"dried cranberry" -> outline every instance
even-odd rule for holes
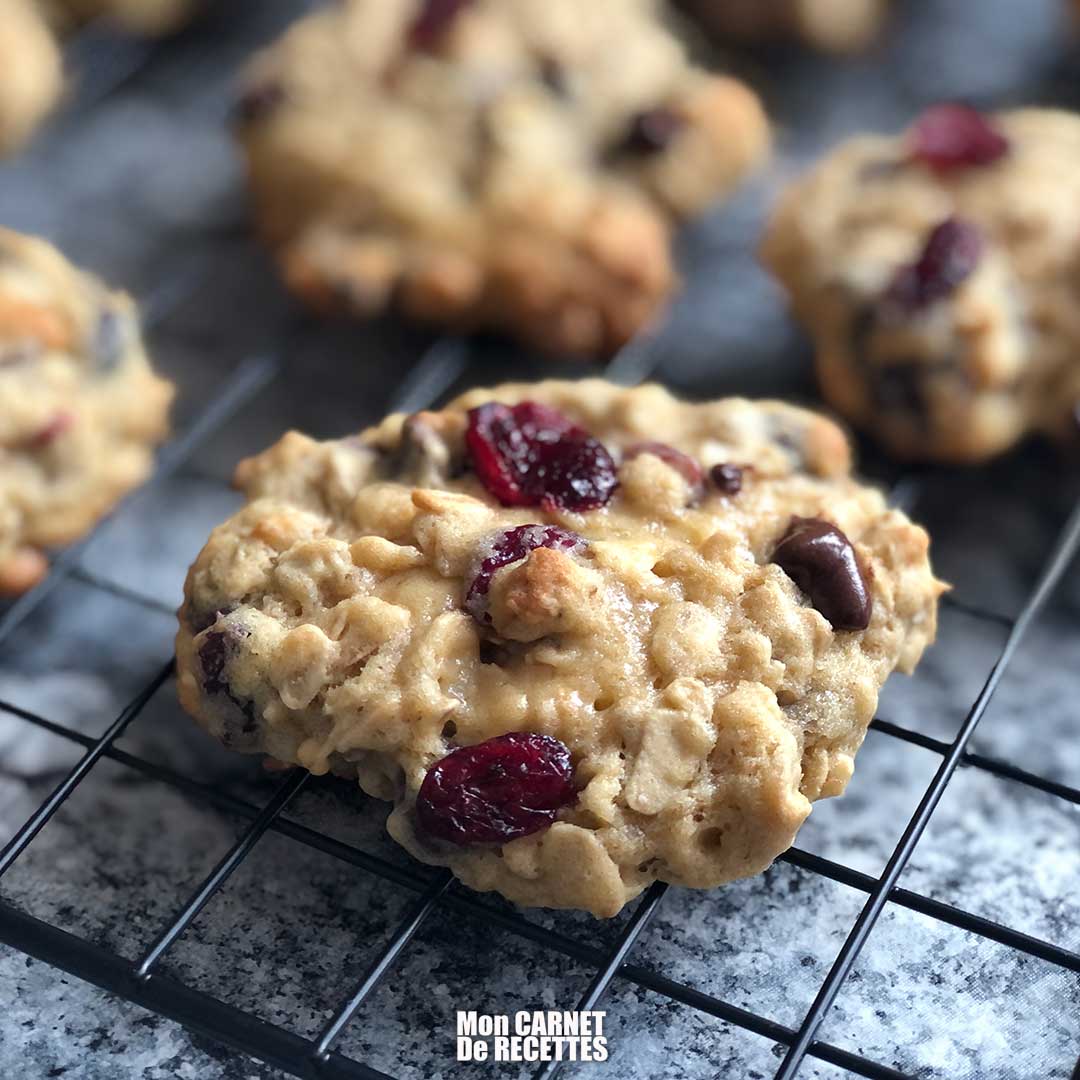
[[[885,295],[886,302],[901,309],[906,313],[914,312],[949,296],[977,267],[984,248],[983,238],[978,226],[959,218],[949,218],[932,230],[916,263],[901,268],[896,274]]]
[[[697,461],[681,451],[667,444],[653,441],[644,441],[633,444],[624,451],[624,458],[628,460],[644,453],[657,457],[682,475],[688,484],[697,491],[703,490],[703,472]]]
[[[823,519],[793,517],[788,529],[775,548],[772,559],[809,598],[814,608],[822,614],[836,630],[865,630],[869,624],[872,611],[872,600],[865,576],[853,546],[842,531]]]
[[[413,49],[428,50],[434,48],[462,9],[469,4],[472,0],[423,0],[420,11],[408,29],[407,34],[408,43]]]
[[[490,622],[490,617],[486,611],[486,599],[493,576],[498,569],[525,558],[530,552],[540,547],[569,552],[581,552],[586,545],[584,539],[576,533],[553,526],[527,524],[499,533],[484,547],[475,563],[475,568],[465,594],[465,608],[480,622]]]
[[[491,402],[469,411],[466,445],[473,467],[486,490],[506,506],[539,506],[548,511],[560,510],[583,511],[602,507],[609,501],[618,483],[616,467],[610,454],[601,443],[556,410],[531,401],[512,406]]]
[[[568,748],[556,738],[533,733],[519,732],[496,737],[475,745],[458,748],[432,766],[424,778],[415,805],[420,825],[427,834],[457,845],[503,843],[546,829],[554,822],[557,810],[574,802],[573,769]]]
[[[624,142],[625,149],[634,153],[648,154],[659,153],[666,149],[686,125],[686,117],[669,108],[661,106],[640,112],[632,117]]]
[[[28,439],[27,445],[33,449],[45,449],[72,427],[75,422],[75,416],[70,412],[61,410],[56,413],[39,429]]]
[[[723,463],[712,466],[708,475],[714,487],[723,494],[736,495],[741,491],[743,480],[744,469],[740,466],[728,463]]]
[[[958,104],[943,104],[929,108],[922,113],[911,129],[911,153],[913,157],[935,171],[946,172],[969,167],[988,165],[1002,158],[1009,150],[1008,140],[979,112],[967,106]]]

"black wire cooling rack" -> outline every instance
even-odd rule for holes
[[[808,1055],[872,1080],[915,1080],[910,1074],[818,1039],[820,1027],[887,906],[896,905],[1074,973],[1080,972],[1080,953],[897,885],[958,766],[974,768],[1080,806],[1080,789],[966,749],[1012,658],[1080,546],[1080,508],[1077,504],[1050,551],[1022,608],[1013,619],[945,597],[944,603],[1006,630],[1004,642],[954,739],[947,741],[877,718],[871,729],[938,754],[941,762],[878,877],[794,847],[781,860],[865,894],[865,901],[800,1024],[791,1027],[633,963],[634,946],[664,901],[667,886],[656,882],[637,902],[616,940],[607,948],[534,923],[509,910],[499,910],[472,893],[450,891],[451,878],[392,863],[281,815],[311,779],[303,770],[288,770],[263,806],[117,747],[117,742],[174,674],[174,661],[163,658],[159,669],[98,738],[4,700],[0,711],[84,748],[82,757],[0,851],[0,878],[9,871],[43,828],[104,758],[199,803],[249,822],[238,839],[134,960],[22,911],[0,897],[0,941],[230,1047],[300,1077],[386,1078],[387,1074],[334,1050],[341,1034],[437,908],[462,913],[540,946],[554,963],[566,957],[596,972],[580,1000],[559,1003],[566,1009],[590,1010],[599,1005],[614,982],[625,981],[770,1040],[783,1050],[775,1080],[792,1080]],[[313,1038],[305,1038],[161,973],[162,959],[268,832],[278,833],[409,892],[415,899],[354,987]],[[161,454],[154,477],[133,498],[140,498],[184,467],[213,434],[282,373],[281,352],[244,361],[213,400]],[[86,569],[79,560],[97,532],[58,556],[48,577],[0,616],[0,658],[13,635],[61,584],[72,579],[161,613],[170,607]],[[396,390],[390,408],[407,412],[430,406],[454,384],[467,381],[477,353],[470,341],[444,339],[429,347]],[[648,334],[622,352],[604,370],[609,378],[628,385],[648,377],[663,359],[660,341]],[[152,57],[152,50],[118,49],[106,54],[115,65],[90,82],[95,99],[106,95]],[[171,278],[151,293],[152,322],[157,322],[184,291],[184,282]],[[905,501],[920,484],[919,478],[901,477],[892,490]],[[562,1066],[554,1061],[537,1069],[536,1080],[553,1077]],[[1079,1061],[1072,1080],[1080,1080]]]

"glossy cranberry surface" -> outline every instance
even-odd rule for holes
[[[617,472],[612,456],[602,444],[555,409],[528,400],[513,406],[492,402],[470,410],[466,438],[467,451],[476,474],[487,491],[506,506],[537,506],[550,511],[565,510],[580,512],[599,508],[607,504],[618,485]]]
[[[1009,149],[1008,140],[978,111],[967,106],[958,104],[942,104],[926,109],[912,126],[910,136],[912,157],[936,171],[945,172],[992,164],[1006,155]]]
[[[644,453],[655,456],[680,473],[691,487],[699,490],[703,488],[703,471],[698,462],[683,452],[665,443],[654,441],[644,441],[633,444],[624,451],[624,458],[631,459]]]
[[[886,293],[886,301],[908,313],[913,313],[951,295],[959,285],[976,270],[985,246],[981,231],[972,223],[956,217],[945,220],[932,230],[918,259],[912,264],[903,267],[897,272]]]
[[[576,800],[569,749],[557,739],[534,733],[520,732],[507,734],[452,751],[429,769],[418,793],[416,808],[419,823],[425,834],[461,846],[489,843],[503,843],[546,829],[554,822],[558,810]]]
[[[487,596],[494,573],[502,567],[521,560],[534,550],[541,547],[568,552],[581,552],[587,543],[576,533],[553,526],[527,524],[499,533],[487,543],[477,559],[474,571],[465,591],[465,608],[480,622],[490,621],[487,611]]]

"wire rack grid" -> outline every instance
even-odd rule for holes
[[[556,958],[569,958],[595,971],[580,1000],[561,1003],[566,1008],[586,1010],[599,1005],[614,982],[624,981],[763,1037],[783,1049],[776,1080],[793,1079],[808,1056],[872,1080],[914,1080],[908,1073],[819,1039],[821,1025],[885,909],[894,904],[1073,973],[1080,973],[1080,953],[897,884],[945,791],[960,766],[981,771],[1080,806],[1080,789],[967,748],[1014,654],[1080,548],[1080,505],[1076,506],[1048,554],[1027,599],[1014,619],[945,598],[968,616],[1005,629],[1004,641],[954,739],[942,740],[879,718],[871,729],[939,755],[939,765],[880,875],[868,874],[796,847],[781,860],[864,894],[866,899],[800,1024],[788,1026],[633,962],[634,947],[663,903],[668,886],[657,882],[644,893],[612,945],[605,947],[539,925],[464,891],[452,891],[450,876],[397,865],[282,815],[310,779],[301,769],[288,770],[262,806],[118,747],[117,742],[174,674],[173,660],[162,657],[160,667],[98,738],[2,699],[0,711],[83,748],[81,757],[0,851],[0,879],[11,869],[41,831],[101,761],[106,759],[213,809],[248,821],[238,839],[133,960],[27,913],[0,897],[0,941],[239,1051],[299,1077],[384,1078],[387,1074],[335,1050],[341,1035],[437,909],[448,910],[526,939]],[[269,831],[279,834],[388,882],[414,898],[401,921],[382,943],[366,971],[313,1038],[305,1038],[160,972],[161,961]],[[214,400],[161,454],[157,469],[135,500],[187,466],[206,441],[281,373],[284,351],[242,362]],[[471,342],[447,338],[434,343],[408,372],[394,394],[390,409],[412,411],[432,405],[453,385],[468,381],[476,353]],[[172,610],[152,597],[97,576],[80,562],[92,536],[58,556],[47,579],[0,615],[0,657],[15,633],[62,583],[71,579],[159,612]],[[626,385],[645,379],[663,364],[662,337],[649,334],[635,342],[606,366],[605,375]],[[152,57],[150,50],[109,52],[117,67],[91,83],[90,97],[99,101]],[[155,289],[155,323],[185,290],[169,279]],[[902,476],[893,488],[896,498],[909,498],[921,480]],[[535,1071],[536,1080],[556,1076],[563,1064],[551,1061]],[[1080,1060],[1072,1075],[1080,1080]]]

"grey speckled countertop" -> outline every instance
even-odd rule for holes
[[[238,170],[222,126],[230,77],[243,56],[297,10],[286,0],[234,0],[220,22],[162,49],[151,65],[93,109],[73,108],[20,160],[0,166],[0,210],[5,224],[49,234],[77,258],[152,300],[169,274],[185,271],[193,288],[151,331],[160,365],[179,383],[181,424],[211,399],[243,359],[281,342],[295,315],[246,230]],[[779,52],[742,61],[778,119],[779,145],[775,164],[736,201],[684,237],[687,300],[663,339],[663,379],[694,395],[728,391],[809,396],[805,349],[751,253],[765,205],[800,162],[843,134],[865,127],[896,129],[921,105],[938,98],[1075,103],[1080,47],[1070,56],[1061,0],[906,0],[888,43],[871,56],[844,64]],[[823,1039],[919,1077],[1067,1080],[1080,1054],[1080,976],[890,905],[828,1018]],[[270,833],[164,960],[166,973],[305,1036],[317,1031],[412,902],[412,894],[280,835]],[[235,838],[243,823],[106,760],[87,779],[2,882],[6,901],[129,957],[136,957]],[[425,338],[412,328],[314,329],[290,349],[283,374],[171,480],[125,507],[85,553],[83,568],[172,606],[191,556],[235,500],[219,483],[239,455],[264,446],[290,424],[324,437],[357,428],[382,411],[395,374],[420,354]],[[788,1026],[798,1026],[865,895],[782,862],[761,877],[706,894],[672,890],[633,954],[635,963]],[[973,770],[961,770],[948,790],[901,884],[1072,950],[1080,950],[1080,822],[1076,806]],[[409,1080],[474,1074],[453,1064],[453,1011],[571,1007],[593,971],[450,909],[439,909],[343,1036],[344,1053]],[[0,1077],[235,1080],[279,1074],[1,946]],[[171,654],[172,618],[71,578],[37,611],[0,658],[0,698],[96,735]],[[1036,449],[977,473],[926,471],[914,512],[932,528],[937,563],[961,600],[1007,614],[1016,612],[1080,485],[1070,469]],[[1077,584],[1070,577],[1027,639],[978,732],[976,748],[1057,780],[1079,784]],[[566,1071],[620,1077],[770,1077],[781,1053],[772,1042],[619,979],[606,999],[612,1063]],[[930,751],[872,732],[846,798],[818,805],[798,844],[869,875],[878,874],[940,759]],[[955,732],[1002,643],[1002,628],[948,609],[938,644],[914,678],[889,683],[880,716],[941,738]],[[194,732],[165,684],[119,745],[255,803],[266,801],[273,782]],[[75,757],[71,744],[0,712],[0,840],[17,828]],[[338,781],[310,783],[286,815],[408,867],[380,830],[384,809]],[[530,920],[603,947],[625,923],[532,912]],[[536,366],[495,353],[477,378],[536,372]],[[799,1076],[835,1080],[844,1072],[809,1058]],[[476,1074],[518,1075],[510,1065]]]

